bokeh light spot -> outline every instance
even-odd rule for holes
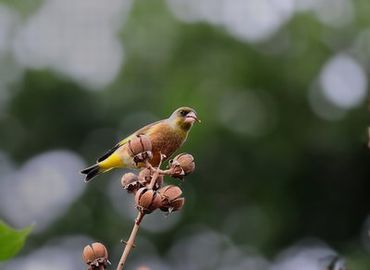
[[[95,0],[87,1],[73,0],[60,1],[56,0],[44,1],[43,6],[32,16],[20,30],[15,39],[13,50],[18,62],[27,68],[32,68],[36,69],[49,68],[66,75],[87,86],[91,89],[101,89],[112,81],[118,73],[123,61],[123,49],[117,34],[125,14],[130,7],[131,1],[116,0],[110,1],[109,5],[103,2]]]
[[[64,213],[68,207],[82,192],[84,188],[84,184],[78,172],[86,165],[79,156],[71,152],[59,150],[47,152],[34,157],[27,162],[18,170],[2,178],[2,187],[0,190],[0,211],[10,222],[18,227],[23,227],[32,223],[37,223],[33,231],[39,232],[44,229],[58,217]]]
[[[233,0],[235,1],[219,0],[215,1],[209,0],[194,1],[180,0],[168,0],[167,2],[170,9],[178,19],[188,22],[204,21],[217,26],[222,26],[235,37],[244,41],[253,42],[262,41],[268,38],[278,30],[282,24],[286,22],[292,15],[294,11],[294,0]]]
[[[324,95],[330,102],[339,107],[345,109],[350,109],[356,107],[363,101],[366,96],[367,88],[367,80],[365,72],[362,68],[352,57],[343,54],[339,54],[330,59],[324,66],[320,75],[320,83]]]
[[[322,243],[317,241],[310,243],[300,243],[289,248],[281,253],[277,258],[276,262],[270,270],[298,270],[296,269],[305,270],[321,270],[326,269],[327,265],[326,264],[328,256],[332,256],[336,253]]]

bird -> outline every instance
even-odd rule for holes
[[[201,122],[198,118],[196,111],[192,108],[188,107],[180,107],[173,112],[168,118],[146,125],[119,142],[112,148],[99,158],[95,164],[82,170],[81,173],[85,175],[85,182],[88,182],[95,177],[101,174],[116,168],[121,168],[136,169],[128,159],[128,148],[127,146],[131,140],[137,136],[144,135],[148,136],[152,145],[152,157],[148,162],[154,167],[158,166],[160,162],[165,160],[172,156],[183,144],[186,140],[189,132],[195,122]]]

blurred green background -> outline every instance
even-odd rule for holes
[[[0,0],[0,218],[18,228],[35,223],[34,231],[19,256],[0,266],[5,269],[56,269],[84,269],[80,256],[83,246],[95,240],[107,244],[113,264],[117,263],[122,247],[120,240],[129,236],[135,214],[134,199],[120,188],[121,170],[109,173],[86,185],[78,172],[122,138],[145,124],[169,116],[172,111],[182,105],[194,107],[203,122],[192,129],[189,139],[182,149],[195,155],[197,170],[181,184],[187,200],[183,210],[166,218],[161,212],[145,218],[137,242],[138,246],[129,257],[129,270],[143,264],[155,269],[179,269],[314,270],[325,269],[327,256],[337,253],[346,258],[352,269],[370,269],[370,198],[369,194],[370,158],[367,146],[367,102],[370,59],[370,3],[366,0],[170,0],[166,1],[30,0]],[[168,178],[168,183],[179,183]]]

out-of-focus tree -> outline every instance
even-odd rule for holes
[[[112,257],[117,257],[122,248],[116,239],[128,234],[136,209],[119,189],[120,174],[110,173],[86,189],[78,171],[121,138],[147,123],[163,118],[180,105],[194,106],[203,123],[194,129],[190,140],[183,149],[197,156],[197,172],[183,187],[188,203],[181,213],[171,216],[164,223],[161,215],[151,215],[142,223],[143,233],[132,259],[132,266],[148,265],[152,269],[297,269],[295,262],[319,268],[316,262],[335,251],[346,257],[353,269],[368,269],[370,246],[369,155],[366,135],[368,123],[367,99],[370,61],[370,4],[365,0],[232,0],[200,0],[134,1],[114,0],[109,3],[96,0],[40,1],[0,0],[0,217],[18,228],[36,222],[34,230],[19,258],[6,264],[4,269],[20,269],[33,262],[40,269],[45,255],[56,268],[60,257],[76,262],[62,268],[75,269],[84,267],[79,260],[81,247],[94,240],[106,243]]]

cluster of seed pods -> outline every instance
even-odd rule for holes
[[[121,181],[122,188],[135,195],[135,202],[139,210],[146,214],[148,214],[157,209],[170,213],[170,212],[179,210],[183,207],[185,200],[182,196],[182,191],[178,186],[172,185],[167,185],[163,186],[164,182],[164,176],[167,175],[181,180],[187,175],[193,172],[195,168],[194,158],[191,154],[183,153],[178,155],[173,159],[169,161],[168,169],[164,170],[147,166],[140,170],[139,174],[135,174],[131,172],[123,175]],[[143,135],[129,142],[129,149],[134,161],[138,163],[143,163],[152,157],[151,150],[151,145],[150,141],[147,137]]]
[[[140,170],[136,173],[130,172],[124,174],[121,179],[121,185],[126,191],[134,196],[135,203],[139,213],[140,221],[136,220],[135,224],[138,225],[144,215],[149,214],[158,209],[167,213],[180,210],[184,206],[185,200],[182,196],[182,190],[177,185],[165,185],[163,177],[168,176],[182,180],[189,174],[195,170],[194,158],[191,154],[181,153],[169,161],[166,169],[162,170],[160,167],[162,163],[161,161],[157,167],[153,167],[149,162],[153,157],[151,140],[145,135],[139,135],[129,141],[126,145],[133,167],[136,167]],[[96,242],[84,248],[82,257],[84,261],[88,266],[89,270],[105,269],[109,263],[107,250],[103,244]]]

